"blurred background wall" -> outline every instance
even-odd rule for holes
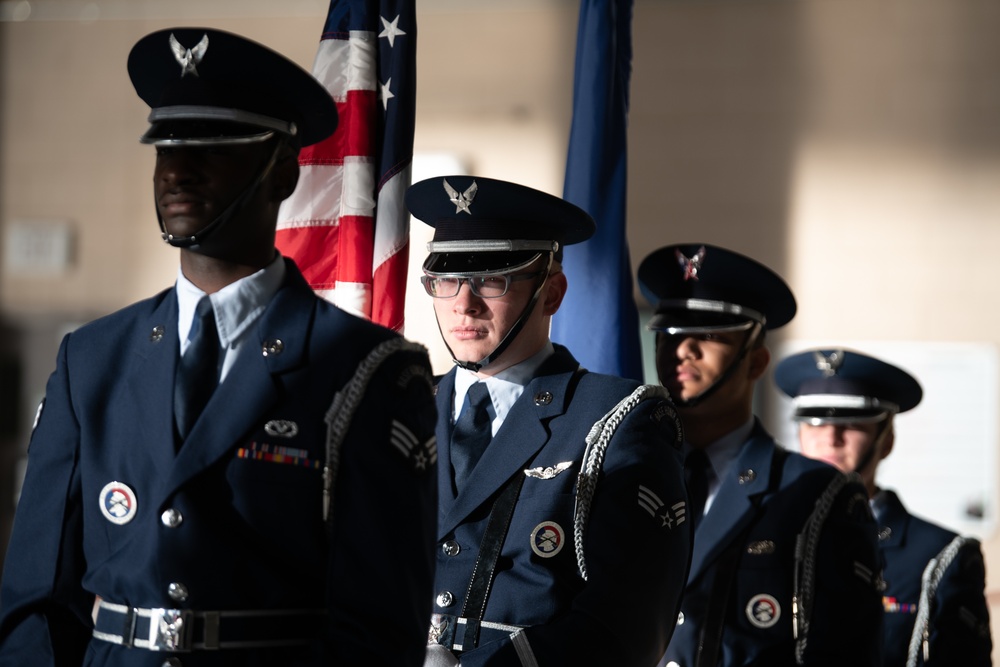
[[[997,431],[1000,253],[1000,3],[973,0],[637,0],[633,24],[634,50],[630,136],[629,235],[634,267],[650,251],[667,243],[703,241],[728,247],[762,260],[788,279],[799,300],[798,317],[771,341],[777,351],[815,343],[869,345],[894,362],[893,352],[929,363],[924,388],[948,401],[926,404],[897,420],[901,433],[892,459],[940,457],[912,496],[948,489],[975,472],[974,506],[954,523],[984,540],[996,639],[1000,636],[1000,538],[996,535]],[[147,111],[130,86],[124,63],[131,44],[149,31],[178,24],[215,26],[256,38],[310,68],[328,3],[321,0],[130,0],[0,2],[0,554],[6,539],[27,435],[61,336],[76,325],[170,286],[176,273],[176,252],[159,241],[151,197],[152,149],[138,144]],[[569,125],[577,8],[572,0],[418,0],[417,165],[439,157],[473,173],[514,180],[560,195]],[[415,288],[408,301],[407,334],[432,348],[437,371],[448,369],[426,298]],[[760,387],[759,406],[774,432],[785,430],[780,401],[769,379]],[[951,422],[980,424],[976,447],[961,448]],[[427,229],[415,224],[410,271],[417,275]],[[908,452],[902,432],[909,418],[917,437],[934,436]]]

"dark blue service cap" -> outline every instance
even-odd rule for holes
[[[519,184],[481,177],[452,175],[427,179],[414,184],[407,190],[405,202],[412,215],[435,229],[433,240],[427,246],[429,254],[423,270],[431,275],[501,273],[517,271],[533,262],[542,253],[553,253],[555,259],[560,261],[563,246],[585,241],[595,233],[596,226],[591,216],[578,207],[560,198]]]
[[[312,75],[290,60],[263,45],[234,34],[207,28],[172,28],[148,34],[135,44],[128,57],[128,71],[136,92],[152,108],[148,118],[151,126],[140,140],[145,144],[219,144],[246,143],[265,140],[276,132],[292,138],[301,147],[319,142],[333,133],[337,125],[337,110],[331,95]]]
[[[789,322],[795,316],[796,304],[793,294],[782,278],[761,263],[733,251],[707,244],[694,243],[666,246],[655,251],[644,259],[638,268],[638,282],[643,295],[656,309],[648,325],[649,329],[675,334],[748,329],[756,322],[766,329],[775,329]]]
[[[855,351],[827,349],[817,349],[799,353],[783,359],[775,368],[775,382],[783,392],[792,398],[795,408],[793,419],[814,424],[864,422],[880,421],[890,415],[912,409],[922,400],[922,389],[917,380],[908,373],[891,364]]]

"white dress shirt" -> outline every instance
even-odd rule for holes
[[[271,264],[253,274],[228,285],[210,296],[215,316],[216,324],[224,356],[220,379],[220,384],[234,363],[239,352],[246,343],[250,327],[261,315],[283,282],[286,271],[283,259],[278,253]],[[188,338],[197,304],[206,293],[188,280],[179,268],[175,288],[178,301],[178,330],[181,356],[185,353],[189,343]]]

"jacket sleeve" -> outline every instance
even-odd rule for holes
[[[586,581],[566,616],[522,630],[507,640],[497,641],[462,656],[462,667],[524,665],[613,665],[625,667],[654,665],[665,650],[675,624],[690,562],[691,532],[684,510],[686,499],[679,449],[680,426],[671,403],[661,398],[643,400],[621,420],[607,444],[603,462],[590,492],[583,483],[577,487],[577,523],[573,532],[580,536],[576,558],[585,567]],[[584,461],[584,469],[595,453],[591,447]],[[579,511],[589,504],[589,512]],[[626,599],[628,612],[622,611]]]
[[[81,582],[85,568],[82,537],[82,504],[79,466],[79,425],[74,414],[70,390],[67,336],[62,342],[55,371],[50,378],[29,444],[27,470],[16,512],[12,534],[5,561],[0,599],[0,665],[13,667],[25,665],[52,666],[81,664],[92,627],[90,616],[94,598],[82,588]]]
[[[333,623],[328,650],[333,664],[360,665],[371,667],[415,667],[423,664],[432,600],[434,533],[436,517],[436,451],[434,429],[436,418],[429,362],[425,350],[398,340],[389,344],[404,346],[380,363],[368,381],[344,439],[330,507],[331,541],[327,601]]]

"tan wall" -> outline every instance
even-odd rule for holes
[[[791,281],[801,309],[784,336],[800,339],[1000,342],[996,289],[1000,276],[997,248],[1000,212],[1000,5],[978,0],[810,0],[661,2],[639,1],[634,21],[635,51],[630,138],[630,234],[634,264],[655,246],[697,239],[724,245],[764,260]],[[322,15],[213,19],[189,13],[200,6],[236,7],[234,2],[185,4],[187,15],[169,15],[171,3],[142,3],[169,14],[161,19],[131,17],[85,23],[50,21],[0,23],[0,231],[13,219],[68,218],[78,227],[79,251],[69,274],[57,280],[0,275],[0,310],[11,321],[51,314],[69,321],[109,311],[171,284],[176,255],[158,241],[150,199],[151,150],[134,142],[145,126],[145,110],[130,88],[124,65],[129,46],[142,34],[167,25],[194,22],[230,29],[259,39],[310,66]],[[420,11],[417,151],[453,151],[477,173],[520,181],[559,194],[568,123],[576,10],[574,2],[519,3],[514,11],[494,12],[487,3],[438,3]],[[412,300],[408,332],[431,345],[437,342],[426,304]],[[991,601],[1000,603],[1000,536],[986,541]],[[994,637],[1000,637],[1000,607],[993,605]]]

